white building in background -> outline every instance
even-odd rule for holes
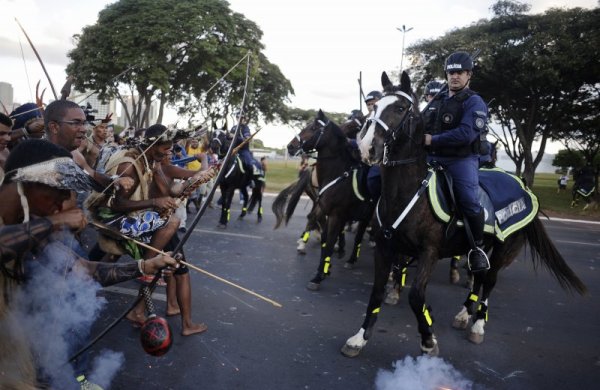
[[[94,119],[102,119],[111,113],[113,114],[111,118],[113,124],[118,123],[117,107],[118,103],[115,99],[112,99],[107,102],[104,102],[98,98],[98,94],[87,91],[83,92],[79,91],[72,91],[72,92],[68,99],[80,104],[79,105],[85,108],[89,102],[92,109],[97,111],[90,114],[96,117]]]
[[[155,124],[157,122],[160,106],[160,102],[156,100],[150,104],[149,111],[149,125]],[[119,104],[118,111],[118,121],[114,122],[119,126],[128,127],[130,124],[127,119],[125,112],[121,104]],[[131,114],[133,105],[132,98],[131,96],[125,96],[124,98],[128,110]],[[142,113],[144,109],[142,106]]]
[[[0,101],[9,112],[9,113],[16,107],[13,107],[13,88],[11,84],[9,83],[0,81]]]

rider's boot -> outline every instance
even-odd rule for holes
[[[490,267],[490,263],[484,248],[483,234],[485,221],[484,211],[482,209],[479,214],[474,216],[468,216],[468,222],[471,230],[475,245],[475,247],[470,250],[468,254],[468,260],[469,268],[473,273],[487,271]]]

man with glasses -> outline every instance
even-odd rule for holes
[[[434,122],[426,125],[424,142],[429,148],[429,160],[438,162],[451,175],[457,203],[461,210],[464,218],[468,223],[473,239],[472,247],[468,257],[470,269],[474,272],[481,272],[489,269],[489,261],[483,249],[483,234],[485,219],[483,209],[478,200],[478,179],[480,136],[485,131],[488,114],[487,106],[481,97],[468,88],[473,71],[473,60],[467,52],[455,52],[447,58],[444,69],[446,74],[448,85],[448,94],[439,94],[431,105],[437,108]]]
[[[58,100],[49,104],[44,111],[44,123],[46,131],[46,136],[49,141],[66,149],[74,154],[74,161],[96,181],[100,186],[105,187],[109,186],[114,179],[116,186],[122,186],[128,189],[133,185],[133,181],[129,178],[111,177],[96,171],[90,167],[81,154],[75,151],[80,147],[86,135],[86,116],[84,112],[77,103],[66,100]]]

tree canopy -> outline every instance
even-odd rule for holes
[[[553,8],[542,14],[530,15],[524,13],[530,8],[519,2],[502,0],[491,7],[495,14],[493,18],[481,20],[467,27],[453,30],[439,38],[420,41],[408,48],[408,52],[414,60],[412,71],[420,86],[435,78],[444,78],[443,63],[447,56],[457,50],[472,52],[477,48],[481,50],[472,79],[471,88],[480,93],[488,103],[494,120],[502,129],[495,133],[508,155],[516,164],[518,173],[522,173],[529,183],[533,183],[534,173],[543,156],[548,140],[562,138],[576,130],[586,134],[599,128],[590,126],[598,121],[598,84],[600,80],[600,27],[597,22],[600,18],[599,8],[588,10],[580,8],[564,9]],[[539,142],[539,149],[535,155],[532,149],[535,141]]]
[[[66,73],[75,76],[76,89],[96,90],[103,99],[115,97],[122,103],[129,121],[139,128],[147,125],[148,111],[151,101],[160,100],[160,121],[165,103],[177,107],[179,113],[187,115],[190,121],[198,114],[214,127],[227,127],[227,117],[245,102],[244,110],[254,119],[262,118],[268,122],[286,115],[285,103],[293,92],[291,84],[283,75],[277,66],[269,62],[263,53],[262,32],[256,24],[230,9],[227,0],[120,0],[101,10],[96,24],[84,28],[81,34],[75,36],[76,48],[69,53],[70,62]],[[250,71],[247,93],[244,97],[247,67]],[[126,105],[128,97],[134,100]]]

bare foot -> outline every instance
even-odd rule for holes
[[[147,319],[145,315],[143,314],[136,313],[132,311],[127,314],[126,319],[135,327],[140,327],[145,323]]]
[[[191,326],[184,326],[182,331],[182,335],[185,336],[202,333],[206,331],[208,329],[206,325],[203,323],[199,323],[201,324],[191,324]]]
[[[175,316],[180,315],[180,311],[179,307],[172,308],[169,306],[166,311],[166,316]]]

